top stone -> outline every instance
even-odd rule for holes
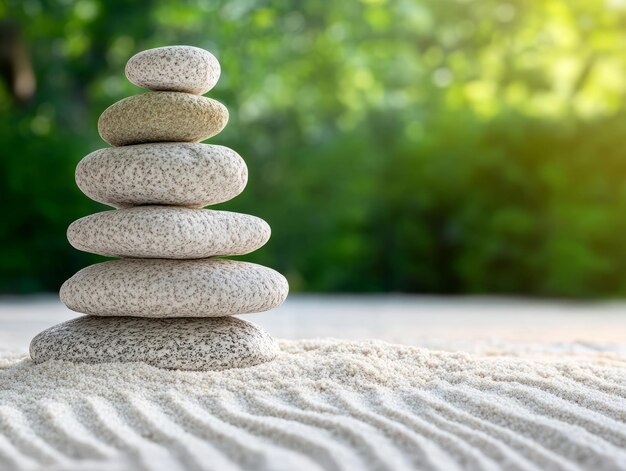
[[[128,80],[138,86],[156,91],[174,91],[202,95],[214,87],[220,76],[220,65],[216,58],[208,51],[193,46],[167,46],[143,51],[131,57],[127,63],[125,71]]]

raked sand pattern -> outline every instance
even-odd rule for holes
[[[626,470],[626,357],[611,353],[552,353],[525,359],[515,353],[487,356],[435,351],[376,342],[323,341],[281,342],[281,351],[274,361],[250,368],[200,372],[171,371],[137,363],[86,364],[52,361],[37,365],[27,359],[7,358],[0,365],[0,469],[23,470],[53,469],[74,470],[220,470],[243,469],[291,470],[409,470]]]

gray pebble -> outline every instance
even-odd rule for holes
[[[31,342],[30,353],[32,360],[36,363],[53,360],[94,363],[117,362],[144,362],[157,367],[186,370],[218,370],[248,367],[272,360],[279,350],[276,342],[266,331],[249,322],[232,317],[196,319],[192,318],[168,319],[147,319],[132,317],[107,317],[83,316],[54,326],[38,334]]]
[[[125,68],[126,78],[137,86],[157,91],[175,91],[201,95],[210,90],[218,81],[220,74],[220,65],[216,58],[208,51],[193,46],[170,46],[151,49],[140,52],[129,59]]]

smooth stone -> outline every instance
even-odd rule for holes
[[[76,249],[106,256],[117,257],[181,259],[207,258],[212,256],[241,255],[254,251],[265,244],[270,238],[271,230],[268,224],[258,217],[234,212],[162,206],[139,206],[131,208],[100,212],[81,218],[70,225],[67,232],[69,242]]]
[[[103,140],[114,146],[119,146],[155,142],[198,142],[214,136],[224,128],[228,120],[228,112],[225,106],[215,100],[201,96],[177,92],[149,92],[144,94],[128,97],[117,102],[104,111],[98,121],[98,130]]]
[[[219,63],[215,56],[206,50],[190,46],[166,46],[142,51],[130,58],[126,65],[125,72],[127,79],[137,86],[157,91],[174,91],[202,95],[214,87],[218,80],[221,72]]]
[[[216,317],[239,314],[265,311],[281,305],[288,293],[288,281],[279,273],[269,268],[246,262],[218,259],[176,260],[154,259],[124,259],[95,264],[82,269],[64,283],[60,291],[60,299],[68,308],[81,313],[103,316],[130,316],[160,318],[169,317]]]
[[[219,370],[254,366],[274,359],[279,350],[277,343],[266,331],[249,322],[232,317],[197,319],[190,318],[172,319],[150,319],[126,317],[108,317],[83,316],[54,326],[40,333],[30,343],[30,354],[33,361],[39,363],[50,360],[93,363],[118,362],[144,362],[157,367],[186,370]]]
[[[80,189],[91,199],[114,207],[125,207],[133,205],[154,204],[200,207],[219,203],[230,200],[242,192],[246,185],[248,177],[248,171],[244,160],[234,151],[224,146],[194,143],[156,143],[104,148],[94,151],[81,160],[76,169],[76,181]]]

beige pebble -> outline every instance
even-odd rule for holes
[[[103,140],[114,146],[119,146],[155,142],[199,142],[214,136],[224,128],[228,120],[228,112],[225,106],[213,99],[186,93],[174,92],[151,92],[123,99],[112,105],[103,112],[98,121],[98,130]]]
[[[77,249],[106,256],[117,257],[182,259],[206,258],[213,256],[242,255],[253,251],[264,245],[269,239],[271,232],[269,225],[258,217],[233,212],[162,206],[139,206],[131,208],[100,212],[81,218],[70,225],[67,232],[69,243]]]
[[[63,284],[60,291],[60,299],[68,308],[81,313],[104,316],[128,316],[162,318],[169,317],[216,317],[265,311],[281,305],[288,293],[288,281],[279,273],[269,268],[246,262],[211,258],[191,260],[139,259],[126,259],[110,261],[92,265],[81,270]]]
[[[235,151],[224,146],[194,143],[156,143],[104,148],[94,151],[81,160],[76,169],[76,181],[81,191],[93,200],[115,207],[125,207],[134,205],[155,204],[200,207],[219,203],[230,200],[242,192],[247,182],[248,174],[245,162]]]

